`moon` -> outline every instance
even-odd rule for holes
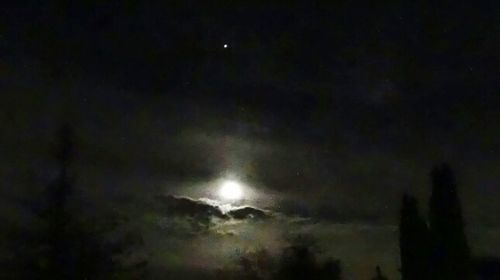
[[[218,193],[221,198],[225,200],[228,200],[233,201],[242,199],[244,194],[242,186],[239,182],[231,180],[225,180],[220,186]]]

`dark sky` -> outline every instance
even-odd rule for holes
[[[1,172],[3,193],[12,197],[27,180],[48,180],[51,170],[47,152],[53,143],[53,131],[63,122],[72,122],[78,134],[78,182],[95,196],[101,205],[117,203],[139,217],[153,195],[166,194],[211,200],[218,179],[234,175],[254,193],[244,203],[289,217],[302,217],[316,221],[305,225],[284,219],[272,223],[244,225],[263,246],[277,246],[282,243],[266,236],[279,236],[280,227],[309,233],[330,246],[327,250],[345,261],[347,274],[366,278],[377,261],[385,266],[392,279],[397,276],[397,222],[402,192],[415,193],[425,214],[430,187],[428,175],[432,166],[443,161],[450,162],[458,176],[471,245],[477,254],[500,253],[500,202],[500,82],[500,6],[491,1],[460,4],[455,1],[385,1],[381,3],[337,3],[285,1],[281,3],[230,1],[71,1],[9,1],[0,10],[0,74]],[[220,242],[229,247],[246,246],[244,241],[218,237],[174,237],[148,231],[152,246],[181,246],[188,255],[191,246],[210,252],[215,250],[206,243]],[[188,265],[182,257],[162,256],[169,267]],[[215,265],[197,261],[198,266],[211,268]]]

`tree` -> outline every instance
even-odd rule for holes
[[[314,273],[317,271],[316,256],[312,251],[310,247],[297,245],[293,245],[286,248],[283,251],[280,262],[280,266],[278,270],[278,279],[300,280],[303,279],[315,279],[314,276],[318,276]]]
[[[320,270],[319,279],[324,280],[340,280],[341,278],[341,274],[342,270],[341,268],[341,264],[339,260],[329,259],[327,259],[320,268]]]
[[[303,279],[311,280],[315,279],[322,280],[341,280],[341,268],[339,260],[329,259],[323,263],[317,261],[316,255],[310,246],[299,244],[295,244],[284,249],[281,258],[276,277],[279,280],[285,279],[290,280],[305,280]]]
[[[58,165],[58,170],[56,178],[45,190],[43,198],[32,203],[30,207],[37,219],[38,228],[28,230],[20,230],[18,236],[11,239],[18,247],[18,252],[10,260],[11,266],[8,274],[11,279],[44,279],[57,280],[76,279],[143,279],[142,274],[145,263],[143,259],[131,261],[129,248],[142,245],[142,239],[134,233],[125,231],[117,232],[120,227],[120,222],[115,217],[111,217],[101,224],[99,219],[85,219],[82,211],[76,211],[75,198],[72,194],[75,192],[73,177],[70,170],[74,152],[74,136],[70,125],[65,125],[60,130],[58,134],[59,143],[55,155]]]
[[[25,203],[34,218],[28,221],[36,225],[32,227],[25,227],[12,231],[17,233],[17,236],[10,236],[11,243],[16,245],[17,250],[10,260],[9,277],[16,279],[77,279],[74,274],[78,268],[74,252],[76,237],[72,222],[73,218],[70,214],[69,207],[69,199],[73,190],[69,173],[69,167],[72,160],[73,150],[73,136],[71,128],[67,125],[62,127],[58,133],[59,142],[55,156],[58,163],[58,171],[56,179],[45,189],[40,200]]]
[[[399,228],[399,240],[401,264],[401,268],[402,280],[407,280],[428,279],[429,271],[429,230],[426,223],[419,213],[416,198],[406,194],[403,196]]]
[[[471,279],[471,269],[470,252],[464,231],[464,225],[461,207],[458,197],[454,175],[450,167],[446,163],[434,168],[431,174],[432,180],[432,194],[430,200],[430,211],[429,215],[430,221],[431,255],[430,261],[431,279],[452,280]]]

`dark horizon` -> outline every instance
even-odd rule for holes
[[[389,280],[402,278],[399,227],[402,208],[412,213],[412,200],[418,201],[420,222],[431,225],[430,212],[437,208],[432,199],[431,169],[444,162],[449,163],[455,176],[467,244],[472,258],[500,258],[500,121],[500,51],[500,5],[486,1],[468,3],[417,1],[413,4],[400,1],[367,4],[299,1],[243,3],[239,1],[153,1],[149,4],[131,1],[6,1],[0,15],[0,124],[2,129],[0,166],[1,216],[9,231],[20,226],[27,234],[39,225],[31,212],[58,177],[60,162],[53,156],[59,141],[56,130],[68,123],[74,133],[75,152],[67,183],[74,211],[95,222],[83,227],[87,230],[113,223],[105,219],[118,219],[123,234],[131,230],[137,254],[148,259],[148,266],[174,277],[190,271],[193,278],[215,271],[235,268],[238,258],[265,248],[274,260],[300,236],[312,244],[319,264],[326,266],[318,274],[336,273],[336,264],[325,262],[328,257],[341,262],[343,279],[369,279],[376,274],[376,265]],[[417,218],[407,226],[425,233]],[[8,234],[2,232],[2,243],[9,244]],[[2,259],[11,251],[1,247]]]

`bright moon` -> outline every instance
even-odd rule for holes
[[[242,198],[243,196],[243,192],[242,187],[238,182],[234,181],[224,181],[220,187],[219,192],[219,196],[224,199],[229,200],[238,200]]]
[[[224,48],[228,48],[228,44],[224,44],[223,47]]]

